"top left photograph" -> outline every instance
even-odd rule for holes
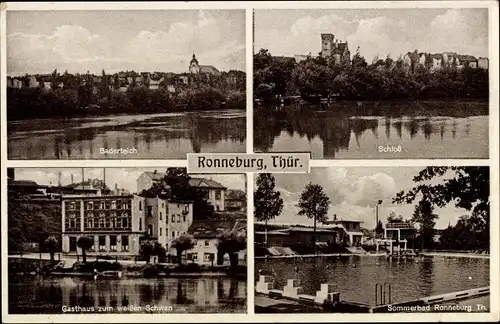
[[[7,147],[9,160],[154,159],[185,159],[187,153],[246,153],[246,34],[244,10],[159,10],[59,11],[6,11]]]

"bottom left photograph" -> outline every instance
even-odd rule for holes
[[[3,247],[3,255],[8,255],[8,314],[127,313],[245,313],[247,309],[247,185],[246,174],[187,174],[185,168],[9,168],[8,172],[8,242]]]

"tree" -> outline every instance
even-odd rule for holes
[[[51,261],[54,261],[54,256],[56,248],[57,248],[58,242],[57,238],[54,236],[49,236],[44,242],[45,247],[46,247],[50,254],[50,257]]]
[[[247,248],[246,232],[234,228],[232,229],[221,233],[217,235],[217,242],[218,254],[217,263],[221,266],[223,262],[223,258],[226,253],[229,255],[230,263],[231,267],[234,268],[238,265],[238,252]]]
[[[139,252],[143,259],[145,259],[147,263],[149,263],[152,255],[154,255],[155,249],[155,242],[152,240],[148,240],[150,239],[146,240],[143,240],[140,245],[140,250]]]
[[[182,253],[187,250],[191,249],[195,246],[196,242],[193,236],[185,233],[179,236],[173,240],[172,245],[172,247],[176,249],[177,255],[177,260],[179,265],[183,264],[182,263]]]
[[[303,216],[305,215],[308,218],[314,220],[313,249],[315,255],[316,253],[316,222],[324,223],[328,220],[327,215],[330,203],[330,198],[325,194],[321,185],[309,183],[301,194],[299,201],[297,205],[299,209],[298,215]]]
[[[433,205],[427,200],[421,200],[417,206],[416,205],[412,220],[420,225],[419,233],[420,235],[420,240],[422,245],[422,249],[429,246],[429,244],[433,242],[434,231],[435,221],[433,221],[439,217],[433,213]]]
[[[108,78],[103,68],[102,73],[102,77],[100,85],[99,97],[102,98],[109,97],[110,93]]]
[[[80,236],[77,241],[77,246],[81,248],[82,252],[83,263],[86,263],[86,253],[94,244],[94,239],[88,236]]]
[[[283,200],[280,195],[279,191],[275,190],[275,177],[268,173],[260,173],[257,179],[257,189],[254,195],[254,216],[257,221],[265,221],[265,243],[267,246],[267,224],[269,220],[271,220],[280,215],[283,209]]]
[[[393,200],[394,203],[404,203],[411,204],[416,200],[427,201],[430,205],[441,208],[452,202],[454,203],[457,208],[462,208],[471,212],[470,218],[473,220],[475,237],[479,238],[478,245],[489,245],[489,206],[490,186],[489,167],[482,166],[476,167],[465,166],[467,167],[428,167],[419,172],[412,180],[419,185],[406,192],[404,191],[399,192]],[[442,178],[442,182],[438,184],[429,184],[430,179]]]

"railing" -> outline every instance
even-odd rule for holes
[[[393,303],[392,302],[392,289],[390,284],[386,282],[383,285],[379,283],[376,283],[375,288],[375,304],[376,306],[380,306]]]

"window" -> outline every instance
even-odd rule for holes
[[[148,234],[151,236],[153,236],[153,226],[154,225],[150,224],[148,226]]]
[[[74,218],[71,218],[70,221],[70,226],[68,227],[72,228],[76,227],[76,222]]]
[[[176,215],[172,214],[172,220],[170,221],[175,222],[175,216]]]
[[[115,235],[111,236],[110,237],[110,250],[112,251],[116,251],[117,249],[117,236],[113,236]]]
[[[204,243],[205,243],[205,247],[211,246],[210,245],[210,244],[209,240],[205,240]]]
[[[187,215],[183,214],[183,222],[186,222],[186,216]]]
[[[212,253],[204,253],[204,262],[212,262],[210,261],[214,260],[215,255]]]
[[[152,217],[152,206],[148,206],[147,216],[150,217]]]
[[[159,231],[159,236],[162,236],[162,229],[160,226]]]
[[[189,211],[189,205],[185,205],[184,210],[187,214]]]
[[[162,208],[166,207],[165,206],[165,203],[163,201],[162,203]]]
[[[70,205],[70,210],[75,210],[75,202],[71,202]]]
[[[111,203],[111,209],[116,209],[116,202],[114,199]]]
[[[139,211],[142,211],[142,201],[139,201]]]
[[[87,203],[87,209],[92,210],[93,208],[93,202],[91,201]]]
[[[172,238],[175,238],[175,231],[172,231]]]
[[[160,212],[159,215],[159,219],[162,220],[162,212]]]
[[[121,200],[117,200],[117,209],[122,209],[122,205]]]
[[[123,228],[127,228],[128,226],[128,218],[124,217],[126,218],[122,218],[122,226]]]
[[[139,221],[139,231],[142,231],[142,218],[140,218]]]
[[[116,218],[112,216],[111,221],[112,228],[115,228],[116,226]]]
[[[215,193],[215,198],[216,200],[220,200],[221,198],[221,190],[216,190]]]
[[[177,222],[179,223],[181,220],[181,218],[179,214],[177,216]]]
[[[99,236],[99,251],[106,251],[106,237],[104,236]]]
[[[177,204],[177,208],[180,208],[180,204],[178,202]]]
[[[198,254],[196,253],[189,253],[187,256],[188,260],[194,261],[198,261]]]
[[[127,236],[122,236],[121,249],[123,251],[128,251],[129,249],[129,237]]]

